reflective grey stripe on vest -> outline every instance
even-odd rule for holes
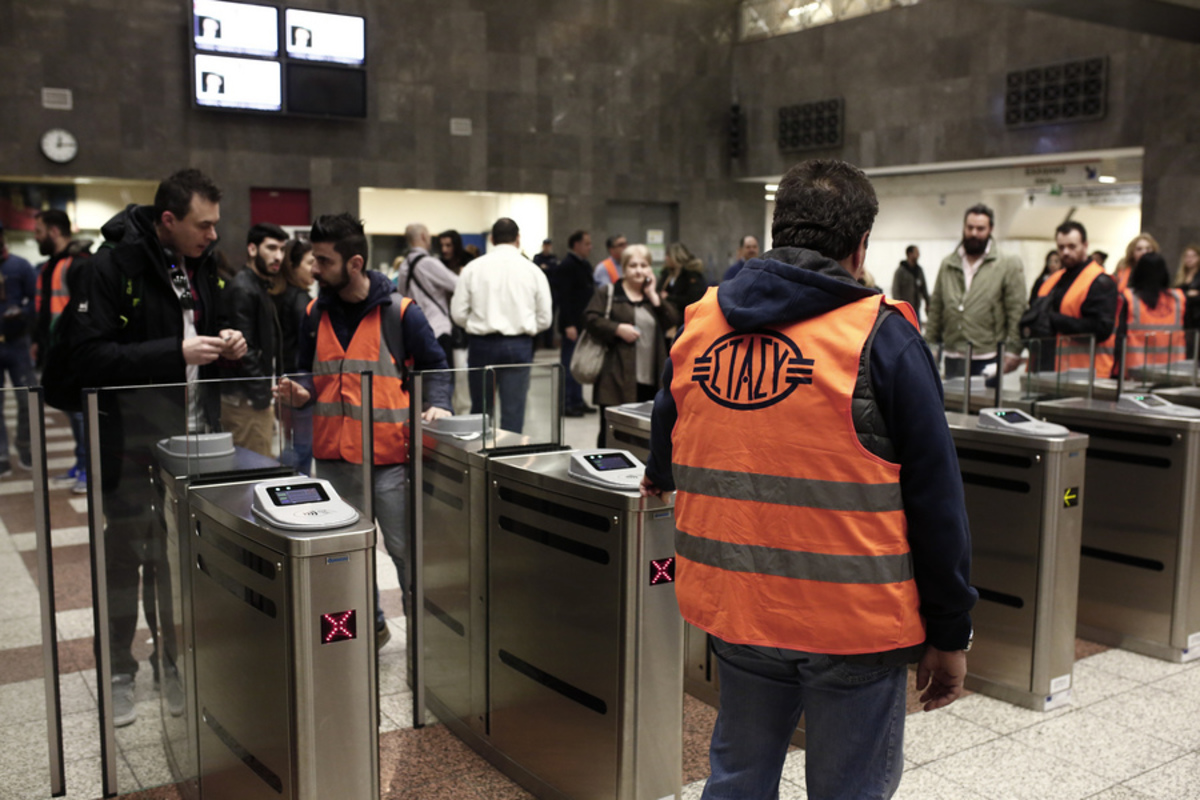
[[[835,555],[814,553],[762,546],[737,544],[698,537],[676,530],[675,547],[678,555],[696,563],[730,571],[761,574],[795,579],[847,584],[885,584],[903,582],[914,579],[911,554],[877,556]]]
[[[339,417],[346,416],[353,420],[361,422],[363,418],[363,412],[360,406],[343,405],[338,403],[316,402],[315,407],[315,415],[322,417]],[[409,409],[392,409],[375,407],[373,411],[373,422],[382,423],[401,424],[409,420]]]
[[[333,359],[326,361],[316,361],[313,366],[312,374],[325,376],[343,374],[356,374],[366,371],[371,371],[377,376],[397,378],[401,375],[389,356],[384,360],[374,361],[355,359]],[[381,355],[385,352],[381,346]]]
[[[730,499],[840,511],[890,512],[903,510],[903,500],[899,483],[865,484],[785,477],[711,469],[684,465],[676,463],[672,467],[677,489],[690,493]]]

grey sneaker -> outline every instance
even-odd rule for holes
[[[134,700],[134,675],[119,674],[112,677],[112,714],[115,727],[123,727],[131,724],[138,718]]]
[[[164,694],[170,715],[177,717],[183,715],[185,711],[185,699],[183,689],[176,665],[169,664],[164,667],[165,679],[162,683],[161,690]]]

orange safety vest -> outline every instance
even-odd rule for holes
[[[1186,300],[1181,289],[1172,289],[1161,293],[1157,306],[1151,310],[1132,290],[1126,289],[1122,294],[1129,310],[1126,341],[1126,370],[1146,365],[1164,365],[1172,361],[1186,360],[1186,337],[1182,327]]]
[[[602,262],[602,264],[606,269],[612,284],[616,284],[620,279],[619,269],[611,256]]]
[[[313,453],[317,459],[335,459],[360,465],[363,460],[361,371],[373,370],[371,404],[373,416],[373,463],[377,465],[404,463],[408,460],[407,424],[409,413],[409,395],[403,385],[400,372],[381,332],[382,306],[375,306],[360,322],[347,349],[342,348],[328,315],[322,314],[318,329],[313,375],[316,400],[313,424]],[[412,300],[406,297],[401,300],[401,320]]]
[[[1118,268],[1114,276],[1113,276],[1117,286],[1119,294],[1123,294],[1128,287],[1128,283],[1131,276],[1132,270],[1130,266],[1122,264]]]
[[[66,274],[73,261],[73,256],[67,255],[53,264],[39,272],[37,284],[38,288],[35,300],[35,310],[40,313],[42,309],[42,304],[44,281],[48,273],[51,277],[50,317],[51,325],[66,308],[70,298],[66,278]]]
[[[690,623],[727,641],[829,654],[875,653],[914,646],[925,642],[899,481],[900,467],[867,451],[857,437],[852,416],[852,396],[865,343],[886,300],[877,293],[815,318],[776,328],[736,332],[723,317],[714,287],[687,310],[685,330],[670,352],[675,368],[671,389],[679,413],[673,432],[673,473],[676,484],[676,591],[681,613]],[[917,319],[908,303],[889,304],[917,328]]]
[[[1058,312],[1077,319],[1082,317],[1082,306],[1093,282],[1100,276],[1107,273],[1097,263],[1091,262],[1077,275],[1073,283],[1067,288]],[[1089,346],[1082,338],[1059,335],[1056,340],[1057,357],[1055,371],[1089,368]],[[1108,378],[1112,376],[1115,362],[1115,347],[1116,339],[1115,332],[1105,341],[1096,343],[1095,372],[1097,377]],[[1048,296],[1067,270],[1059,270],[1048,277],[1039,288],[1038,297]],[[1118,319],[1121,313],[1118,305]]]

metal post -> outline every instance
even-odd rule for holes
[[[29,388],[25,400],[28,405],[30,425],[30,443],[35,519],[35,537],[37,548],[37,569],[42,632],[42,652],[50,775],[51,795],[57,797],[65,794],[65,770],[61,714],[61,702],[55,609],[55,596],[45,439],[44,390],[41,386]]]
[[[1193,386],[1200,385],[1200,329],[1195,330],[1192,364],[1193,376]]]
[[[364,515],[369,519],[374,519],[373,444],[373,372],[364,370],[360,375],[360,391],[362,415],[362,470]]]
[[[413,728],[422,728],[425,724],[425,709],[423,613],[425,605],[423,571],[423,511],[422,502],[424,481],[423,476],[423,425],[422,410],[424,394],[424,377],[419,371],[412,374],[413,390],[411,394],[409,418],[410,422],[409,450],[410,478],[408,493],[408,518],[410,561],[412,573],[409,615],[407,621],[407,655],[411,666],[413,701]]]
[[[1002,407],[1002,393],[1004,374],[1006,348],[1004,342],[997,343],[997,353],[996,362],[997,366],[995,396],[995,407],[998,408]]]
[[[85,437],[88,442],[88,475],[87,490],[91,552],[94,634],[94,648],[97,676],[102,778],[102,793],[105,798],[118,795],[118,757],[112,713],[112,683],[111,644],[109,634],[109,613],[106,554],[106,535],[101,486],[103,482],[100,439],[99,392],[95,388],[84,392],[85,408]]]
[[[1087,397],[1089,401],[1093,398],[1095,375],[1096,341],[1094,334],[1089,334],[1089,365]]]
[[[964,375],[964,389],[962,407],[962,414],[970,414],[970,404],[972,383],[973,349],[973,344],[969,341],[967,345],[966,360],[963,367]]]
[[[1127,344],[1126,337],[1123,335],[1117,338],[1116,345],[1120,351],[1117,379],[1117,399],[1119,399],[1124,387],[1124,378],[1126,366],[1127,352]]]

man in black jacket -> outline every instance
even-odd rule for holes
[[[893,277],[891,296],[895,299],[911,303],[918,318],[920,317],[922,302],[929,304],[930,296],[922,267],[918,263],[920,252],[917,246],[915,244],[907,246],[905,260],[901,261]]]
[[[222,369],[223,377],[261,379],[228,382],[221,390],[221,417],[223,430],[232,432],[234,444],[260,454],[270,456],[274,417],[272,407],[273,376],[285,371],[280,350],[282,335],[276,306],[269,293],[273,281],[278,280],[283,258],[283,248],[289,237],[281,227],[269,223],[258,223],[251,228],[247,237],[247,263],[226,287],[223,300],[233,328],[244,332],[248,349],[246,355],[234,365]]]
[[[100,480],[105,518],[105,549],[112,672],[112,712],[115,725],[127,725],[135,721],[134,680],[139,665],[131,650],[136,626],[140,569],[147,614],[158,650],[160,642],[152,616],[161,615],[165,691],[171,713],[183,714],[183,698],[174,664],[175,649],[165,573],[158,570],[160,537],[153,513],[155,497],[147,475],[158,439],[202,428],[198,391],[186,391],[180,384],[200,379],[203,369],[222,357],[236,361],[246,353],[246,341],[239,331],[224,327],[219,300],[221,286],[210,256],[219,217],[220,190],[198,170],[182,170],[159,184],[153,207],[130,205],[101,228],[106,242],[71,279],[71,361],[84,387],[117,387],[166,384],[160,388],[102,392],[100,399]],[[213,403],[204,408],[212,422]],[[157,674],[157,660],[149,659]]]
[[[585,404],[582,386],[570,373],[570,363],[579,337],[583,332],[584,312],[595,291],[592,266],[587,259],[592,247],[590,234],[582,229],[570,234],[568,241],[568,253],[555,269],[554,290],[559,308],[558,326],[562,336],[561,360],[565,373],[565,404],[564,415],[572,417],[580,417],[587,413],[594,413],[596,409]]]

